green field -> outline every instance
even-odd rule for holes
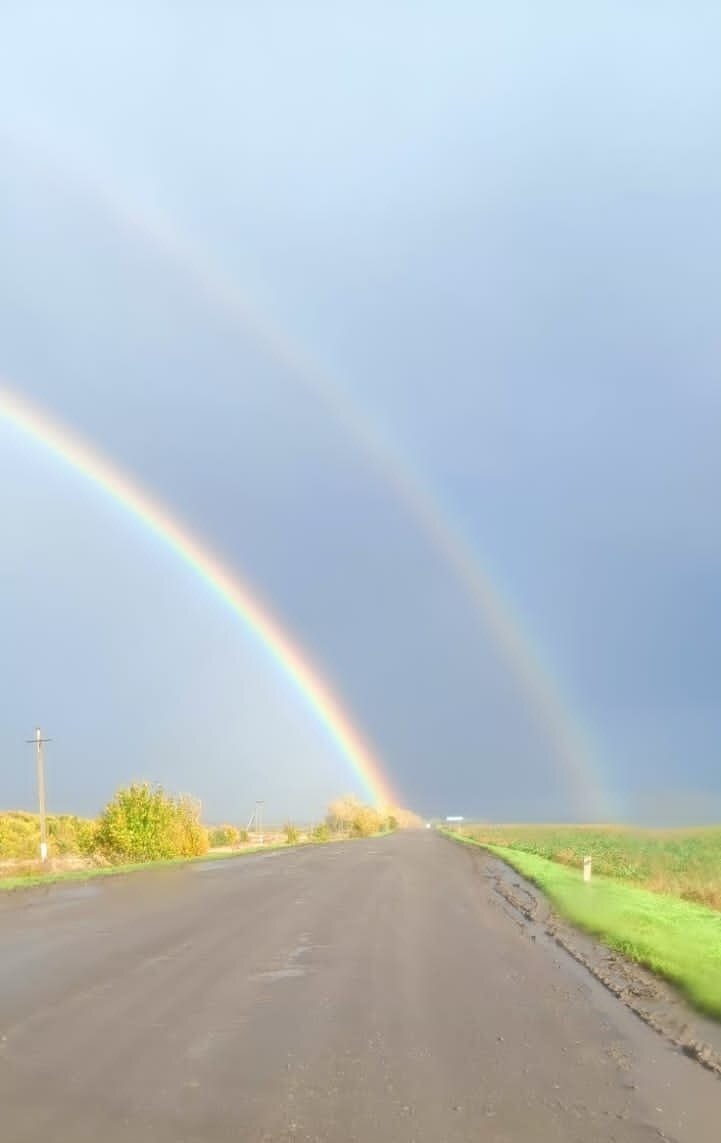
[[[505,847],[579,869],[586,854],[593,858],[593,873],[654,891],[721,910],[721,827],[678,830],[644,830],[610,826],[564,826],[542,825],[496,826],[478,824],[464,827],[462,834],[485,844]]]
[[[673,982],[698,1009],[721,1020],[721,884],[721,829],[653,832],[628,831],[616,828],[535,826],[491,827],[481,825],[466,827],[462,834],[451,835],[462,841],[483,845],[541,888],[561,915],[631,959]],[[588,885],[582,881],[581,863],[585,854],[593,856],[593,879]]]

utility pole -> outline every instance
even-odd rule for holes
[[[258,800],[256,803],[256,825],[259,843],[262,845],[264,842],[263,832],[262,828],[263,800]]]
[[[263,844],[264,840],[262,830],[262,808],[264,804],[264,800],[256,800],[255,809],[248,823],[248,833],[253,825],[257,843]]]
[[[51,740],[42,737],[41,729],[36,727],[35,737],[27,742],[35,744],[36,762],[36,774],[39,809],[40,841],[40,860],[43,862],[47,861],[48,854],[46,820],[45,787],[43,745]]]

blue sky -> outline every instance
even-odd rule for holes
[[[565,816],[573,810],[548,734],[449,571],[341,419],[264,345],[250,321],[237,320],[129,216],[163,219],[231,277],[256,311],[334,377],[433,490],[497,581],[557,682],[620,815],[664,818],[721,816],[721,613],[719,299],[721,292],[721,78],[716,60],[721,17],[716,4],[548,4],[122,4],[10,4],[0,54],[0,374],[92,439],[166,501],[259,590],[326,673],[382,756],[405,801],[427,813],[461,812],[503,818]],[[33,804],[32,770],[23,742],[38,720],[54,738],[48,759],[50,800],[59,808],[93,812],[122,780],[144,776],[202,796],[208,816],[242,818],[263,795],[271,816],[311,816],[353,780],[333,745],[245,631],[187,569],[86,483],[0,425],[3,591],[0,597],[0,805]]]

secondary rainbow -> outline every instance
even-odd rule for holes
[[[0,416],[50,451],[101,489],[158,537],[204,580],[243,621],[261,643],[282,672],[293,682],[350,765],[367,794],[377,806],[396,805],[395,795],[379,761],[367,744],[336,696],[292,638],[234,573],[170,511],[112,462],[68,428],[4,385],[0,387]]]
[[[235,280],[202,249],[174,226],[166,215],[146,209],[115,181],[92,174],[67,152],[59,153],[54,141],[34,139],[34,152],[26,138],[19,140],[3,132],[3,144],[14,144],[66,178],[104,210],[125,231],[172,263],[218,310],[248,331],[276,362],[305,387],[319,397],[362,452],[368,458],[453,573],[485,630],[518,680],[545,739],[551,745],[556,764],[572,796],[576,815],[597,818],[614,815],[590,747],[590,736],[535,640],[500,586],[500,582],[426,480],[347,387],[342,384],[256,306]]]
[[[177,230],[165,216],[143,209],[108,183],[88,184],[99,202],[135,237],[151,245],[175,264],[218,310],[243,326],[274,361],[319,398],[374,467],[452,571],[483,626],[513,672],[551,750],[578,817],[596,819],[614,814],[593,758],[588,735],[550,667],[494,575],[417,468],[403,454],[403,449],[384,432],[379,422],[363,408],[349,389],[341,384],[267,315],[261,313],[232,277],[187,236]]]

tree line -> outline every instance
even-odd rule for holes
[[[82,818],[72,815],[51,816],[46,820],[50,858],[76,856],[114,864],[202,856],[212,848],[235,848],[249,843],[248,831],[233,825],[206,826],[201,823],[201,803],[189,795],[170,795],[161,786],[147,783],[133,783],[118,790],[97,819]],[[354,795],[345,795],[329,804],[324,820],[304,832],[291,822],[285,822],[282,835],[287,844],[297,844],[300,840],[322,842],[341,837],[365,837],[419,824],[419,819],[407,811],[396,808],[379,809],[364,804]],[[0,859],[31,861],[37,857],[39,844],[39,823],[37,815],[18,811],[0,814]]]

